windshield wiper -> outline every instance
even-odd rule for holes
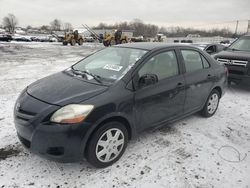
[[[87,74],[88,75],[89,75],[94,78],[97,82],[102,84],[104,82],[101,81],[101,77],[92,73],[91,73],[87,71],[76,70],[72,68],[72,70],[75,74],[79,75],[83,75],[82,76]]]
[[[102,84],[101,77],[98,75],[96,75],[87,71],[81,71],[82,73],[87,74],[91,76],[98,82]]]
[[[241,51],[241,50],[233,48],[227,48],[230,49],[232,51]]]

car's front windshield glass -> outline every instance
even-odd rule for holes
[[[117,47],[109,47],[94,54],[82,60],[78,63],[73,66],[72,65],[72,69],[83,72],[87,72],[97,76],[103,81],[113,82],[122,78],[129,70],[147,51],[145,50]]]
[[[244,38],[241,38],[234,42],[233,44],[228,47],[229,50],[244,51],[250,51],[250,37],[246,38],[247,37],[242,37]]]

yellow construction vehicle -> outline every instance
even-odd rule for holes
[[[123,34],[121,30],[115,30],[115,31],[110,34],[111,33],[106,33],[105,31],[103,38],[103,42],[104,46],[110,46],[118,44],[128,43],[129,41],[128,37],[127,36]]]
[[[65,35],[63,41],[63,45],[66,45],[71,44],[73,46],[77,43],[80,45],[82,45],[84,41],[84,39],[78,32],[78,30],[73,31],[75,32],[71,32],[65,33]]]

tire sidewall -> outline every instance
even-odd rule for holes
[[[86,157],[88,162],[94,166],[98,168],[103,168],[111,165],[120,159],[126,149],[128,140],[128,132],[126,128],[122,123],[113,121],[115,122],[109,122],[102,125],[99,129],[95,130],[94,134],[91,137],[88,143],[86,151]],[[124,135],[124,144],[122,150],[118,156],[113,160],[109,162],[105,163],[98,160],[96,154],[96,146],[98,141],[103,134],[103,133],[112,128],[116,128],[122,131]]]
[[[219,92],[215,89],[213,90],[212,91],[209,96],[204,107],[202,112],[203,116],[208,117],[210,117],[214,115],[217,111],[220,101],[220,96]],[[213,113],[209,113],[208,110],[208,104],[210,99],[213,94],[217,94],[218,98],[218,101],[216,109]]]

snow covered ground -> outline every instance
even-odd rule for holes
[[[85,44],[81,46],[63,46],[58,43],[0,43],[0,187],[99,187],[138,187],[143,188],[160,187],[189,188],[197,187],[208,188],[212,187],[227,188],[233,188],[250,187],[250,91],[238,86],[231,86],[221,101],[218,111],[214,117],[206,119],[196,114],[168,126],[143,133],[137,139],[130,141],[127,150],[121,159],[112,166],[104,169],[95,169],[85,161],[71,164],[56,163],[39,157],[24,149],[18,141],[14,127],[12,111],[17,96],[24,87],[38,79],[62,70],[68,67],[85,56],[103,47],[99,44]]]

